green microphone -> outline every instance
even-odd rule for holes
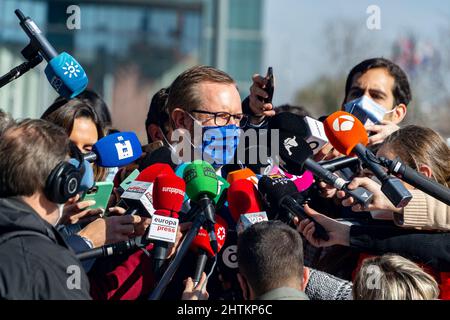
[[[216,254],[218,249],[216,236],[214,231],[215,219],[215,213],[214,200],[218,194],[219,181],[214,169],[210,164],[205,161],[200,160],[196,160],[186,166],[183,172],[183,178],[186,183],[186,193],[190,199],[198,204],[206,218],[206,230],[209,234],[212,249]]]

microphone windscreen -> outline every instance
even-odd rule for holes
[[[285,131],[300,137],[300,138],[305,139],[308,135],[308,128],[304,120],[304,117],[288,112],[283,112],[276,115],[268,119],[268,125],[269,129],[277,129],[281,131]]]
[[[259,212],[263,211],[263,209],[259,198],[259,194],[254,184],[250,181],[245,179],[240,179],[242,180],[237,180],[230,184],[228,191],[227,197],[228,201],[228,207],[233,218],[235,222],[238,222],[240,217],[242,214]]]
[[[135,161],[141,156],[142,152],[141,146],[138,138],[134,132],[121,132],[106,136],[95,143],[92,150],[97,156],[96,163],[102,167],[120,167],[125,166]]]
[[[305,172],[303,167],[306,160],[313,156],[313,151],[305,140],[301,137],[297,135],[285,131],[279,130],[280,148],[280,158],[285,162],[284,166],[289,173],[297,175],[301,175]]]
[[[80,191],[86,191],[90,189],[94,186],[95,182],[93,169],[91,165],[88,161],[84,160],[83,161],[83,169],[84,173],[80,183]],[[76,167],[78,168],[79,164],[78,160],[74,158],[70,158],[68,162],[72,164]]]
[[[166,174],[170,175],[170,174],[174,175],[174,173],[172,169],[168,164],[162,163],[157,163],[148,167],[141,172],[139,174],[136,179],[137,181],[150,182],[154,182],[156,177],[161,174]]]
[[[238,180],[245,179],[253,181],[255,183],[257,183],[257,179],[255,174],[251,169],[247,168],[244,168],[228,173],[227,178],[228,183],[232,184],[234,182]]]
[[[208,256],[212,257],[215,255],[213,250],[210,244],[210,238],[206,230],[201,227],[197,235],[194,239],[192,243],[190,248],[196,251],[200,249],[204,250],[208,255]],[[216,214],[215,220],[216,218],[216,223],[214,227],[217,240],[218,252],[221,250],[225,242],[228,225],[224,219],[217,215]]]
[[[368,141],[368,135],[361,121],[351,114],[343,111],[339,111],[330,115],[324,122],[324,126],[326,134],[330,142],[337,151],[348,156],[352,155],[353,150],[357,144],[367,145]]]
[[[142,171],[146,168],[154,164],[159,163],[164,163],[169,165],[174,171],[176,167],[176,165],[172,160],[172,153],[170,149],[164,146],[163,146],[151,152],[147,153],[145,157],[143,159],[139,160],[139,170]]]
[[[185,193],[185,189],[186,189],[184,180],[174,174],[159,174],[155,179],[153,185],[153,190],[152,194],[153,204],[154,209],[159,210],[165,210],[170,212],[173,217],[178,218],[178,212],[180,211],[183,204]]]
[[[44,71],[48,80],[53,87],[59,94],[67,99],[74,98],[87,88],[88,78],[83,68],[72,56],[65,52],[63,52],[51,59],[48,63]]]
[[[218,179],[214,169],[210,164],[205,161],[200,160],[196,160],[188,165],[184,168],[183,177],[186,183],[186,192],[189,198],[194,201],[198,201],[200,197],[206,194],[210,199],[216,198],[218,191]]]
[[[294,183],[283,176],[276,176],[264,176],[259,180],[258,187],[259,192],[260,192],[273,209],[277,209],[279,206],[281,200],[287,195],[292,195],[298,193],[296,187]]]

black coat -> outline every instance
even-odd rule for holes
[[[0,199],[0,298],[7,299],[90,299],[88,279],[79,261],[68,247],[56,229],[40,217],[32,208],[17,197]],[[23,233],[11,238],[12,232]],[[29,235],[22,234],[28,231]]]

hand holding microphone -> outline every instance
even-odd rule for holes
[[[358,177],[352,180],[348,186],[350,190],[359,187],[363,187],[373,193],[373,199],[367,208],[363,208],[360,204],[356,203],[352,197],[347,198],[342,201],[342,205],[347,207],[351,207],[352,211],[358,212],[365,211],[372,211],[377,210],[395,212],[400,213],[402,210],[402,208],[396,208],[391,202],[383,193],[381,190],[381,187],[378,183],[367,177],[358,178]],[[340,200],[346,196],[343,192],[339,191],[337,195]]]
[[[314,247],[327,247],[335,245],[349,246],[350,236],[350,226],[341,222],[335,220],[317,212],[309,207],[308,205],[304,205],[304,210],[316,223],[310,220],[306,219],[300,221],[296,217],[293,222],[297,225],[297,229]],[[318,224],[324,228],[328,235],[328,239],[319,238],[315,236],[317,224]]]

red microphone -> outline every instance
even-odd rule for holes
[[[136,181],[153,182],[158,175],[163,174],[175,174],[173,170],[168,164],[160,163],[156,163],[146,168],[137,176]]]
[[[242,179],[232,182],[227,192],[228,208],[235,222],[239,221],[241,215],[243,214],[259,212],[263,211],[261,202],[259,194],[254,184],[250,180]]]
[[[179,217],[178,213],[182,207],[185,195],[186,186],[184,180],[174,174],[159,174],[155,179],[153,185],[153,190],[152,194],[153,202],[153,207],[156,209],[155,214],[177,218]]]
[[[181,209],[184,199],[186,186],[184,180],[173,173],[171,174],[161,174],[156,177],[153,184],[153,205],[156,210],[152,218],[152,223],[157,224],[156,233],[154,228],[150,230],[155,232],[150,232],[149,236],[154,239],[160,236],[158,232],[161,230],[167,232],[177,232],[176,228],[173,227],[177,225],[177,221],[169,218],[173,218],[178,219],[178,213]],[[154,248],[152,253],[153,257],[153,268],[156,275],[159,275],[160,270],[166,258],[169,244],[170,242],[159,240],[154,241]]]
[[[379,162],[374,154],[366,148],[368,141],[368,135],[361,121],[351,114],[343,111],[339,111],[328,116],[324,122],[324,129],[329,140],[335,149],[348,156],[356,154],[361,161],[372,171],[382,184],[381,190],[396,207],[399,208],[406,206],[413,197],[398,178],[390,177],[378,163]]]
[[[268,221],[268,218],[261,201],[260,195],[253,183],[248,180],[235,180],[230,186],[227,192],[228,206],[230,213],[237,225],[237,232],[240,233],[253,224],[263,221]]]
[[[203,228],[201,228],[193,241],[190,248],[199,254],[196,267],[193,278],[194,286],[198,283],[204,270],[208,257],[214,257],[215,255],[210,243],[210,238],[207,231]],[[225,220],[219,216],[216,215],[216,223],[214,227],[217,240],[217,251],[219,253],[225,242],[228,226]]]
[[[121,196],[121,201],[123,200],[127,204],[128,208],[126,214],[134,215],[139,212],[143,213],[147,212],[149,216],[153,215],[154,211],[152,195],[152,185],[157,175],[165,173],[175,175],[172,169],[169,165],[157,163],[146,168],[137,176],[135,180],[130,183],[127,188]]]

